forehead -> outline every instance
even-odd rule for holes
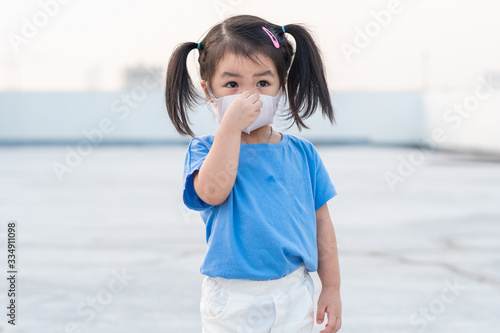
[[[237,73],[243,76],[252,76],[252,75],[266,70],[270,70],[274,74],[276,74],[276,68],[273,62],[268,56],[261,54],[255,56],[254,60],[242,55],[236,55],[229,53],[219,62],[215,75],[216,78],[220,78],[224,72],[228,72]]]

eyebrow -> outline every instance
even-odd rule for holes
[[[253,75],[254,77],[263,76],[269,75],[274,77],[274,75],[271,70],[266,70],[266,71],[259,73],[257,73]],[[223,78],[227,76],[228,77],[240,77],[242,76],[236,73],[228,72],[227,71],[223,73],[221,77]]]

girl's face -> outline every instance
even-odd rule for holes
[[[231,95],[240,94],[248,90],[250,90],[258,94],[276,96],[279,90],[280,85],[275,66],[271,59],[264,55],[259,55],[257,64],[247,57],[241,56],[236,56],[232,54],[228,54],[219,62],[218,67],[211,81],[210,87],[215,98]],[[210,102],[213,102],[208,94],[206,81],[202,79],[201,84],[207,98]]]

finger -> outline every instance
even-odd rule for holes
[[[323,332],[328,333],[333,333],[337,332],[335,330],[335,325],[331,323],[334,321],[329,320],[329,322],[327,323],[325,327],[325,331]]]
[[[247,90],[245,91],[241,94],[243,98],[244,96],[245,98],[250,96],[254,93],[253,92],[252,90]]]
[[[259,100],[256,101],[256,102],[252,104],[252,107],[256,110],[260,110],[263,106],[263,102]]]
[[[259,94],[253,93],[255,94],[253,94],[248,97],[248,99],[251,103],[255,103],[260,100],[260,98]]]
[[[330,313],[328,307],[326,310],[328,321],[325,327],[324,333],[335,333],[336,331],[336,318]]]
[[[336,321],[336,327],[335,325],[336,330],[333,332],[336,332],[340,330],[342,322],[341,324],[341,317],[338,317]]]
[[[320,307],[319,303],[318,303],[316,319],[316,322],[321,325],[323,323],[324,319],[324,310],[325,310],[321,305]]]
[[[338,332],[340,330],[341,324],[341,318],[339,317],[334,317],[332,316],[331,322],[329,319],[329,323],[330,325],[326,324],[329,326],[331,326],[332,330],[331,332],[334,333]],[[328,333],[330,333],[329,331]],[[329,317],[330,319],[330,316]]]
[[[323,330],[320,331],[320,333],[332,333],[333,331],[333,329],[330,323],[330,319],[328,317],[328,320]]]

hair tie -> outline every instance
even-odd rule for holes
[[[197,47],[198,51],[200,49],[200,45],[202,44],[198,43],[196,44],[198,44]]]
[[[286,27],[282,26],[283,33],[285,33],[285,28]]]

